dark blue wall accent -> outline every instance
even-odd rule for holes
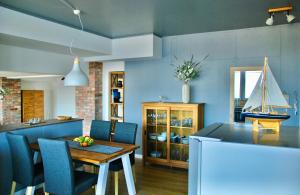
[[[170,66],[171,63],[176,63],[173,56],[177,56],[181,60],[190,58],[192,54],[199,60],[209,53],[209,57],[202,66],[201,76],[199,80],[192,82],[192,89],[191,98],[192,102],[205,102],[205,126],[217,122],[229,123],[229,102],[230,80],[230,66],[257,66],[263,64],[264,56],[269,56],[269,64],[278,83],[282,90],[286,92],[290,95],[290,104],[293,105],[294,101],[293,94],[296,90],[300,96],[300,87],[299,83],[300,71],[300,24],[294,24],[266,27],[235,30],[165,37],[163,39],[163,58],[158,60],[138,61],[134,61],[126,62],[125,69],[126,73],[125,92],[126,96],[125,107],[125,121],[132,122],[139,124],[139,130],[137,136],[137,144],[142,145],[141,133],[142,119],[142,110],[141,103],[145,101],[159,101],[158,95],[163,95],[168,97],[168,101],[181,101],[181,89],[182,83],[173,77],[174,67]],[[293,114],[293,110],[290,110],[291,118],[283,124],[287,125],[294,126],[299,126],[299,116]]]
[[[51,138],[67,136],[78,136],[82,135],[82,120],[78,121],[70,122],[54,124],[42,126],[30,128],[22,129],[11,131],[13,133],[19,134],[27,136],[30,143],[37,141],[37,138]],[[11,189],[12,179],[12,166],[10,152],[8,143],[6,137],[6,133],[2,132],[0,135],[0,174],[0,194],[2,195],[9,194]]]
[[[82,15],[84,24],[84,30],[108,37],[124,37],[145,34],[154,33],[160,36],[165,36],[217,31],[222,30],[239,29],[253,27],[264,26],[267,16],[268,18],[267,9],[271,7],[280,7],[288,4],[293,5],[296,9],[290,13],[300,19],[300,13],[298,9],[300,6],[300,0],[251,0],[217,0],[213,1],[209,0],[191,0],[187,1],[181,0],[144,0],[140,1],[124,0],[120,1],[116,0],[82,1],[77,0],[69,1],[75,8],[80,8],[85,14]],[[79,23],[74,17],[69,7],[64,5],[58,1],[33,1],[1,0],[0,6],[7,7],[11,9],[29,14],[37,17],[73,27],[80,28]],[[276,14],[276,19],[274,25],[287,23],[285,15]]]

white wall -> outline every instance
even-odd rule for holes
[[[154,59],[161,58],[162,54],[162,42],[161,38],[156,36],[152,34],[149,34],[145,35],[135,36],[120,38],[112,39],[112,53],[111,55],[107,55],[87,57],[84,58],[85,61],[118,61],[123,60],[150,59]]]
[[[73,50],[81,56],[105,55],[112,54],[112,40],[108,38],[100,36],[73,28],[60,24],[29,15],[16,11],[2,7],[0,7],[0,27],[1,25],[0,32],[5,39],[18,45],[20,44],[25,47],[34,48],[38,48],[54,52],[67,54],[70,52],[68,50],[71,40],[74,39]]]
[[[45,118],[51,118],[55,117],[59,115],[66,115],[74,117],[77,117],[76,112],[75,91],[75,87],[65,87],[63,83],[60,78],[52,78],[44,79],[39,78],[41,79],[22,80],[22,89],[43,90],[45,91]],[[102,92],[103,96],[102,103],[103,107],[102,116],[103,120],[109,120],[109,73],[113,71],[124,71],[124,65],[125,65],[124,61],[113,61],[109,62],[103,62],[103,70],[102,85],[103,87]],[[83,64],[82,69],[86,72],[88,72],[87,68],[87,64]]]
[[[125,69],[125,62],[123,61],[106,61],[108,62],[103,62],[103,70],[102,85],[103,89],[102,90],[102,109],[103,107],[102,114],[102,119],[105,120],[109,120],[109,98],[110,94],[109,89],[109,73],[113,71],[124,71]],[[126,79],[125,77],[125,81],[126,83]],[[125,93],[125,97],[126,99],[126,95]],[[126,75],[125,76],[126,78]]]
[[[25,48],[0,44],[0,71],[13,71],[17,72],[38,73],[65,75],[67,73],[71,70],[73,62],[73,57],[68,55],[64,55],[48,52]],[[39,79],[27,79],[22,82],[22,89],[34,89],[45,90],[45,118],[52,118],[59,115],[68,115],[76,117],[75,106],[75,87],[65,87],[62,81],[58,78],[41,78]],[[88,73],[88,63],[81,60],[81,67],[84,72]]]
[[[45,109],[44,113],[45,119],[51,119],[57,116],[61,115],[65,115],[75,117],[77,117],[75,107],[76,106],[75,101],[75,87],[65,87],[61,78],[41,78],[37,79],[22,79],[21,84],[21,90],[44,90],[44,103]]]
[[[46,81],[42,81],[26,80],[22,79],[21,82],[21,90],[43,90],[44,92],[44,118],[46,119],[50,119],[54,117],[53,114],[53,91],[51,83]]]
[[[66,55],[57,54],[49,52],[18,47],[0,44],[0,70],[3,71],[29,72],[35,73],[39,73],[56,74],[63,75],[67,73],[72,67],[73,61],[74,60],[72,56]]]
[[[70,71],[72,67],[73,60],[72,56],[65,55],[61,55],[53,53],[18,47],[5,45],[0,45],[0,71],[32,72],[39,73],[57,74],[64,75]],[[60,79],[51,78],[44,82],[42,80],[28,81],[23,84],[23,89],[46,89],[52,92],[52,109],[48,108],[45,108],[45,116],[50,117],[54,117],[58,115],[68,115],[76,117],[75,102],[75,87],[65,87]],[[102,102],[103,106],[103,119],[108,121],[109,109],[109,72],[114,71],[124,71],[124,61],[108,61],[103,63],[103,76],[102,80],[103,84],[103,98]],[[80,65],[84,72],[88,73],[88,62],[83,62],[82,59]]]
[[[53,95],[54,99],[53,103],[54,111],[54,116],[64,115],[68,116],[77,117],[76,112],[75,92],[75,87],[65,87],[63,83],[64,82],[59,79],[52,83],[53,89]]]

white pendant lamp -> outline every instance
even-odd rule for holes
[[[89,83],[88,77],[87,76],[82,70],[80,67],[79,57],[78,59],[77,55],[74,60],[74,62],[72,70],[65,76],[64,81],[64,86],[87,86]],[[64,0],[59,0],[65,5],[73,10],[73,14],[77,16],[79,20],[81,27],[81,32],[83,32],[83,25],[80,14],[80,10],[75,8],[71,4]],[[69,49],[70,50],[70,54],[74,56],[73,52],[72,51],[72,47],[74,40],[73,38],[72,40]]]
[[[74,61],[73,67],[71,71],[65,76],[64,83],[65,86],[87,86],[89,83],[88,77],[87,76],[82,70],[80,67],[79,63],[79,59],[77,56]]]

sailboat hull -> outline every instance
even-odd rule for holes
[[[286,120],[290,118],[290,115],[284,115],[276,114],[262,113],[258,113],[246,112],[242,112],[241,115],[242,119],[246,118],[250,118],[265,119],[275,119]]]

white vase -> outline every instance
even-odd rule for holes
[[[184,83],[182,86],[182,102],[185,103],[189,103],[190,99],[190,87],[189,83]]]

